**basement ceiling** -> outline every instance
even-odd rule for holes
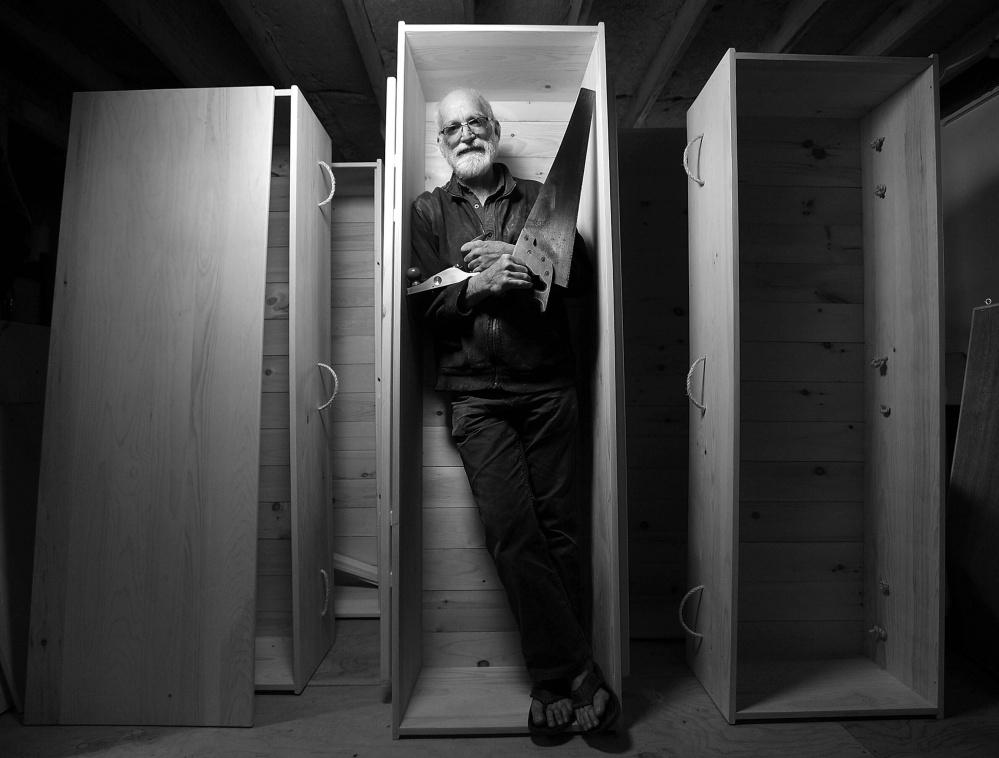
[[[333,139],[336,160],[355,161],[382,158],[385,78],[394,75],[398,21],[417,24],[605,24],[609,73],[616,93],[618,128],[683,127],[686,110],[727,48],[750,52],[914,56],[940,56],[942,114],[954,113],[999,87],[999,4],[994,0],[34,0],[0,0],[0,111],[9,119],[53,146],[66,145],[71,95],[73,91],[247,85],[300,86]]]

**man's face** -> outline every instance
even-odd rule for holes
[[[482,177],[491,172],[493,163],[497,153],[500,131],[498,123],[488,118],[486,111],[479,99],[466,92],[458,91],[447,95],[440,103],[441,127],[447,130],[448,126],[459,125],[452,135],[438,133],[438,143],[441,153],[460,180],[467,181]],[[474,119],[479,121],[478,126],[460,125]]]

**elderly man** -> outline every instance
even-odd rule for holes
[[[438,368],[436,390],[451,393],[452,431],[485,529],[486,541],[519,627],[523,654],[533,683],[528,728],[535,733],[559,733],[576,721],[585,732],[607,729],[617,719],[621,707],[594,662],[582,619],[578,505],[573,496],[577,410],[575,366],[563,296],[583,293],[591,287],[592,272],[582,240],[577,233],[569,288],[554,287],[545,312],[529,294],[534,284],[529,269],[511,254],[541,188],[538,182],[513,177],[505,165],[495,162],[502,129],[488,101],[475,90],[459,89],[443,97],[437,111],[438,147],[453,170],[449,183],[417,197],[412,208],[412,264],[429,276],[458,263],[475,275],[461,282],[430,291],[414,302],[434,336]]]

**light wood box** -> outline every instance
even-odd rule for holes
[[[942,714],[943,660],[942,589],[943,457],[942,309],[936,70],[935,60],[761,55],[727,52],[688,113],[689,218],[691,397],[690,420],[689,597],[681,612],[692,634],[687,646],[689,664],[729,722],[757,719]]]
[[[518,176],[544,181],[581,86],[596,91],[596,110],[588,151],[578,225],[595,265],[597,290],[577,311],[583,416],[581,479],[590,581],[586,604],[591,607],[594,654],[617,693],[627,664],[626,511],[620,284],[615,197],[616,174],[611,96],[606,83],[603,27],[399,26],[398,81],[389,81],[386,172],[387,180],[383,361],[382,409],[388,414],[388,476],[380,479],[382,503],[389,508],[393,551],[392,667],[394,735],[526,732],[530,687],[511,614],[483,540],[479,519],[451,436],[445,398],[432,391],[435,371],[426,338],[407,309],[405,272],[410,264],[410,207],[417,194],[446,182],[451,171],[436,148],[435,108],[441,97],[457,86],[477,87],[492,103],[503,130],[499,157]]]
[[[255,686],[301,690],[334,641],[330,433],[337,411],[318,409],[332,392],[331,376],[317,364],[331,362],[330,205],[319,206],[331,184],[319,161],[329,161],[331,142],[299,91],[253,88],[78,93],[74,100],[61,229],[46,399],[25,717],[28,723],[251,725]],[[260,502],[286,518],[283,550],[261,549]]]

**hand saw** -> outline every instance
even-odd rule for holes
[[[542,312],[546,309],[552,283],[567,287],[570,276],[578,210],[589,136],[595,101],[595,91],[581,88],[562,141],[547,177],[515,246],[514,257],[526,264],[536,278],[533,296],[539,302]]]

